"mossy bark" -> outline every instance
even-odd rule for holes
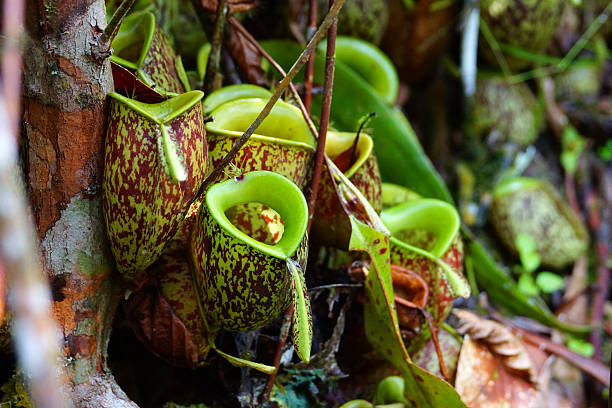
[[[27,42],[24,47],[24,91],[23,100],[24,118],[22,154],[34,218],[42,245],[43,265],[52,283],[54,312],[64,336],[64,354],[73,405],[77,407],[135,407],[120,389],[105,365],[107,347],[114,312],[124,288],[114,272],[114,264],[106,240],[101,208],[101,187],[104,138],[106,122],[105,98],[113,87],[107,45],[101,44],[100,37],[106,24],[104,2],[100,0],[28,0],[26,14]]]

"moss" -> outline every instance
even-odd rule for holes
[[[338,21],[338,34],[356,37],[375,44],[379,44],[386,29],[389,17],[389,11],[386,1],[382,0],[354,0],[345,2],[339,14]],[[318,0],[319,20],[323,19],[328,9],[328,0]]]
[[[4,384],[0,388],[0,390],[5,394],[0,402],[0,405],[5,405],[12,408],[20,407],[23,408],[34,408],[29,396],[22,376],[16,373]]]

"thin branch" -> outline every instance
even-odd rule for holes
[[[334,75],[335,63],[335,46],[337,30],[337,20],[335,17],[333,23],[329,29],[328,34],[326,55],[325,74],[323,96],[323,102],[320,119],[319,136],[311,186],[311,192],[308,199],[309,218],[307,230],[310,231],[310,229],[319,187],[321,174],[330,114]],[[329,0],[330,10],[335,6],[334,0]]]
[[[20,119],[21,55],[19,49],[11,48],[17,46],[23,27],[24,6],[22,1],[4,2],[3,9],[3,23],[6,42],[14,67],[8,67],[3,59],[2,82],[13,81],[9,92],[4,84],[0,96],[0,199],[3,204],[0,213],[0,259],[2,259],[7,285],[10,289],[8,302],[13,314],[12,331],[18,362],[25,375],[34,405],[38,407],[60,408],[69,406],[63,391],[61,357],[59,331],[51,312],[51,296],[47,280],[41,268],[37,239],[24,190],[20,182],[21,176],[18,161],[17,132]]]
[[[269,114],[274,105],[289,85],[291,81],[300,70],[314,51],[317,44],[321,40],[332,23],[336,19],[337,15],[345,0],[338,0],[330,10],[323,22],[296,62],[294,64],[285,78],[280,81],[273,94],[266,105],[253,122],[234,145],[228,154],[223,158],[221,162],[204,181],[194,199],[195,200],[205,191],[206,187],[216,180],[222,173],[225,168],[233,159],[237,153],[247,141],[261,123]]]
[[[293,316],[293,304],[291,304],[286,311],[279,335],[273,365],[276,369],[273,374],[269,375],[264,392],[262,395],[262,401],[268,401],[271,391],[274,385],[275,380],[280,364],[280,360],[282,356],[282,350],[285,346],[290,330],[292,320]]]
[[[266,52],[252,35],[233,17],[229,17],[228,22],[242,34],[258,51],[281,75],[284,79],[287,75],[283,68]],[[294,84],[290,81],[289,85],[290,89],[309,128],[314,137],[318,139],[318,132],[299,94]]]
[[[208,59],[206,73],[204,80],[204,90],[207,94],[212,92],[222,86],[223,76],[220,69],[221,53],[221,49],[223,41],[223,36],[225,23],[228,11],[228,0],[219,0],[217,7],[217,13],[211,45],[211,50]]]
[[[307,65],[305,73],[305,96],[304,103],[306,108],[306,112],[310,113],[310,109],[312,97],[312,91],[314,71],[315,53],[310,58]],[[316,28],[317,10],[317,0],[309,0],[309,25],[307,35],[307,40],[310,40]]]
[[[103,44],[110,44],[116,35],[124,19],[131,9],[136,0],[123,0],[113,15],[110,21],[104,31],[101,38]]]

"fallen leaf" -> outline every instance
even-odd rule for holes
[[[528,408],[537,406],[537,391],[535,385],[513,371],[509,371],[499,355],[494,355],[486,345],[473,340],[470,336],[466,336],[460,353],[455,383],[455,387],[463,402],[473,408],[506,407],[515,407]]]
[[[460,333],[469,335],[473,339],[478,341],[482,344],[488,346],[491,352],[502,361],[505,367],[523,374],[534,384],[537,382],[537,372],[534,364],[520,340],[508,329],[497,322],[480,317],[466,310],[457,309],[452,312],[459,320],[459,326],[456,330]]]

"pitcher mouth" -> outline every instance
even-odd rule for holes
[[[298,108],[279,100],[268,115],[260,125],[251,137],[258,139],[264,142],[291,145],[301,147],[308,150],[315,151],[316,142]],[[212,112],[214,120],[206,124],[207,132],[228,137],[240,137],[247,129],[266,105],[267,100],[259,98],[249,98],[236,100],[223,104]]]
[[[155,30],[155,18],[153,14],[149,12],[142,12],[126,17],[121,26],[119,31],[112,43],[115,54],[110,57],[112,61],[124,66],[135,70],[139,69],[142,65],[152,42]],[[140,52],[137,59],[125,54],[130,47],[136,45],[140,45]]]
[[[460,220],[456,211],[453,206],[443,201],[432,199],[418,199],[420,200],[409,201],[395,206],[385,210],[381,213],[381,219],[390,231],[392,235],[390,239],[393,243],[401,247],[406,248],[406,243],[394,236],[402,231],[410,229],[422,229],[432,233],[436,236],[436,240],[429,252],[433,255],[439,258],[443,256],[452,244],[459,231],[460,225]]]
[[[333,160],[341,154],[351,148],[357,135],[357,133],[347,132],[328,131],[325,149],[326,154]],[[370,135],[361,132],[356,148],[356,159],[344,173],[347,178],[352,177],[357,171],[367,160],[373,154],[373,141]]]
[[[308,210],[306,201],[300,189],[290,180],[279,174],[267,171],[255,171],[246,174],[239,180],[231,179],[214,185],[206,192],[206,205],[210,214],[223,230],[238,240],[243,242],[267,255],[284,260],[295,254],[305,234],[308,220]],[[271,245],[263,243],[241,231],[227,218],[225,212],[233,206],[251,202],[258,202],[272,208],[280,215],[284,222],[284,232],[278,243]]]
[[[156,104],[147,104],[124,96],[114,92],[107,94],[117,101],[127,106],[156,123],[161,124],[169,122],[188,110],[201,100],[204,94],[200,91],[190,91]]]

